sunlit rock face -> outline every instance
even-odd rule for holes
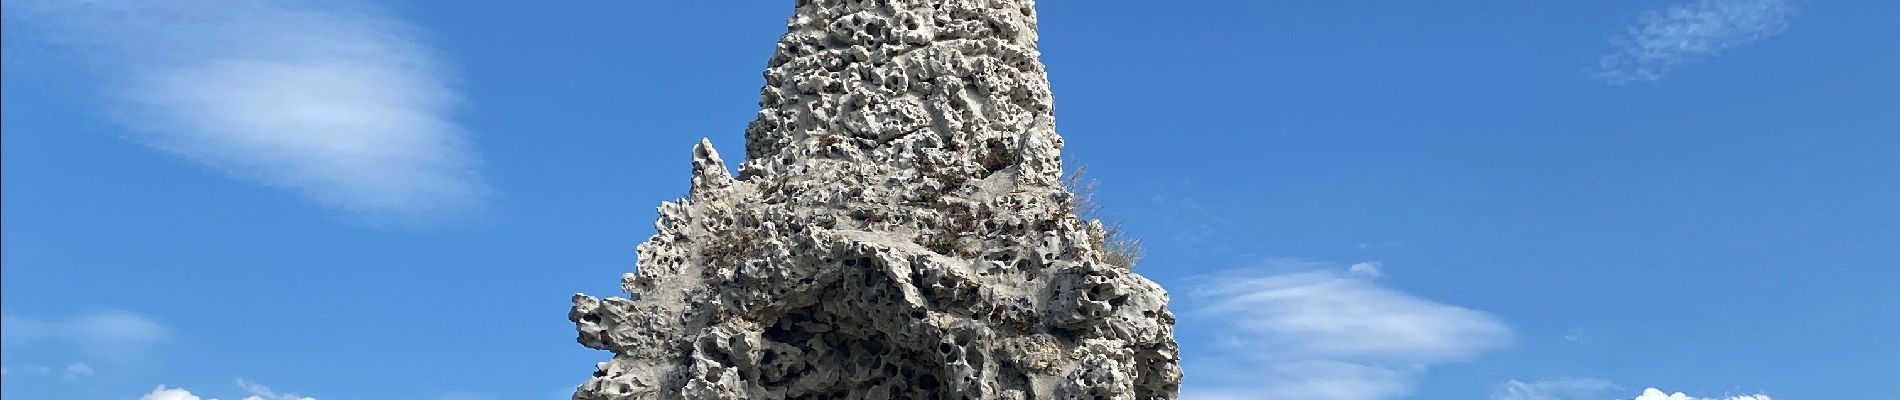
[[[1054,130],[1051,93],[1036,47],[1036,15],[1031,1],[845,1],[799,1],[766,71],[757,118],[746,130],[746,160],[735,179],[709,142],[693,147],[689,196],[660,206],[656,234],[638,248],[638,270],[621,277],[628,298],[575,295],[570,313],[582,345],[614,353],[574,394],[574,399],[1143,399],[1175,397],[1181,375],[1165,291],[1126,266],[1109,264],[1100,224],[1077,217],[1074,196],[1061,183],[1060,137]]]

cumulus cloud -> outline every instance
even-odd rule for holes
[[[245,381],[239,380],[237,385],[249,394],[241,400],[316,400],[315,398],[289,394],[279,394],[264,386]],[[160,385],[151,392],[139,398],[139,400],[218,400],[215,398],[207,398],[198,396],[183,388],[169,388],[164,385]]]
[[[1243,399],[1294,398],[1324,400],[1375,400],[1409,394],[1417,377],[1433,365],[1464,360],[1510,343],[1515,335],[1503,322],[1488,313],[1431,301],[1378,285],[1365,275],[1342,272],[1338,264],[1297,261],[1277,261],[1267,268],[1222,272],[1201,277],[1185,291],[1180,326],[1183,333],[1197,335],[1199,346],[1185,349],[1183,359],[1191,373],[1184,384],[1184,399]],[[1262,270],[1277,270],[1283,273],[1266,273]]]
[[[61,319],[41,319],[0,312],[0,342],[7,346],[42,346],[48,343],[55,343],[107,354],[134,351],[164,339],[170,334],[167,328],[149,318],[139,314],[121,311],[106,311],[78,315]]]
[[[168,388],[164,385],[159,385],[151,392],[140,397],[139,400],[206,400],[194,394],[187,390],[182,388]]]
[[[1492,400],[1602,400],[1618,397],[1610,395],[1620,387],[1611,382],[1599,379],[1587,378],[1556,378],[1529,382],[1512,380],[1503,385],[1491,396]]]
[[[1708,398],[1691,396],[1681,392],[1667,393],[1659,389],[1651,387],[1646,389],[1638,396],[1633,400],[1773,400],[1765,394],[1741,395],[1737,395],[1717,398]]]
[[[472,210],[489,191],[476,171],[477,156],[464,131],[450,117],[459,95],[451,86],[446,68],[420,39],[418,29],[378,8],[351,1],[266,0],[233,2],[202,0],[166,1],[105,0],[99,1],[19,0],[6,2],[8,23],[25,22],[40,41],[96,71],[116,117],[150,145],[252,181],[295,189],[325,206],[382,221],[430,220]]]
[[[1637,23],[1611,39],[1616,50],[1600,58],[1594,74],[1607,82],[1617,84],[1661,79],[1670,71],[1680,66],[1713,57],[1728,49],[1784,32],[1796,10],[1797,0],[1696,0],[1642,12]]]

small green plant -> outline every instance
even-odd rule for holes
[[[1090,200],[1095,192],[1097,181],[1086,176],[1086,167],[1080,167],[1064,179],[1064,186],[1073,196],[1073,212],[1084,221],[1101,221],[1102,232],[1099,236],[1091,234],[1097,248],[1105,250],[1107,263],[1129,269],[1133,268],[1143,255],[1145,250],[1141,240],[1126,231],[1120,221],[1104,221],[1099,216],[1100,212],[1099,205]]]

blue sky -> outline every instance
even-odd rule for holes
[[[1149,245],[1139,270],[1173,293],[1190,398],[1608,400],[1900,398],[1900,181],[1900,2],[1868,0],[1641,0],[1544,2],[1479,1],[1207,2],[1161,7],[1146,1],[1047,1],[1040,5],[1042,42],[1070,164],[1101,180],[1095,200]],[[761,69],[791,7],[783,2],[676,2],[522,6],[497,2],[173,2],[6,0],[0,134],[0,304],[5,312],[0,397],[27,399],[563,399],[607,354],[579,347],[565,315],[570,293],[614,294],[661,202],[685,194],[690,145],[701,137],[735,150],[755,109]]]

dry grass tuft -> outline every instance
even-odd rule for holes
[[[1102,222],[1103,234],[1096,238],[1096,247],[1103,249],[1107,254],[1107,263],[1131,270],[1144,254],[1144,248],[1140,239],[1127,232],[1121,222],[1112,220]],[[1064,185],[1074,196],[1074,211],[1077,216],[1085,221],[1101,221],[1099,205],[1090,200],[1095,191],[1098,181],[1086,177],[1086,167],[1078,167],[1076,171],[1064,179]]]

